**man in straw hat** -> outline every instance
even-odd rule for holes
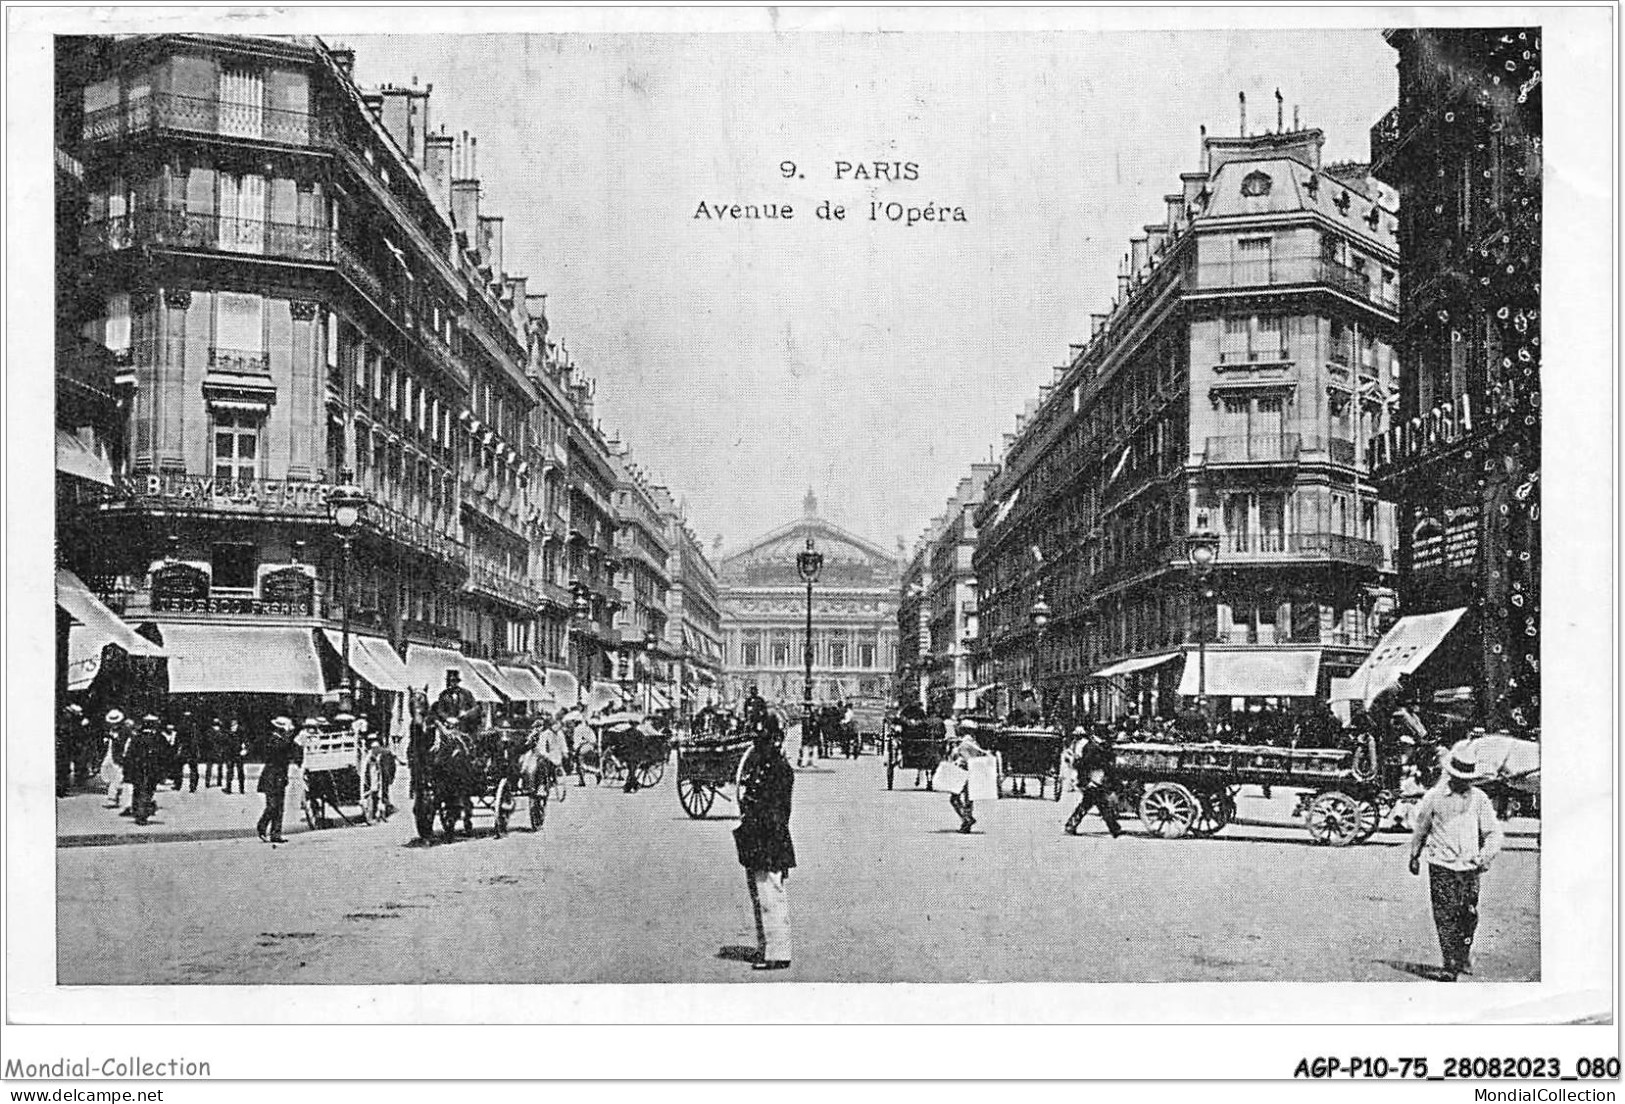
[[[1457,744],[1445,761],[1442,782],[1424,795],[1417,808],[1410,850],[1409,871],[1417,876],[1423,857],[1428,863],[1432,910],[1443,957],[1443,980],[1454,981],[1460,973],[1471,973],[1471,950],[1478,919],[1479,880],[1502,848],[1503,835],[1489,798],[1473,784],[1478,765],[1470,743]]]

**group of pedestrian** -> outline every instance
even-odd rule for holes
[[[191,711],[182,712],[177,720],[166,721],[154,712],[135,719],[116,707],[104,714],[100,727],[93,726],[78,703],[70,703],[59,713],[57,793],[60,798],[89,785],[94,777],[109,792],[109,804],[120,804],[119,787],[150,783],[154,791],[166,781],[175,791],[221,787],[225,793],[246,792],[246,763],[251,751],[249,736],[240,719],[224,720],[216,715],[203,725]]]

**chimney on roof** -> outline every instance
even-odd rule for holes
[[[1130,270],[1131,276],[1137,278],[1148,265],[1149,252],[1148,247],[1148,240],[1145,236],[1130,239]]]
[[[1299,105],[1294,104],[1294,125],[1293,130],[1296,131],[1300,129]]]
[[[335,47],[330,50],[331,55],[340,72],[347,78],[353,80],[355,57],[355,52],[352,48],[344,47]]]
[[[451,207],[451,191],[453,148],[454,140],[448,135],[436,134],[425,136],[423,150],[423,167],[428,190],[433,198],[449,211]]]
[[[1247,136],[1247,117],[1246,100],[1245,91],[1238,93],[1240,110],[1240,134],[1243,138]]]
[[[1275,91],[1275,97],[1277,104],[1277,132],[1284,132],[1284,100],[1279,87]]]
[[[1182,193],[1173,193],[1164,195],[1166,211],[1166,226],[1170,233],[1177,231],[1183,223],[1185,210],[1184,203],[1184,197]]]
[[[1096,337],[1105,327],[1110,317],[1108,313],[1093,313],[1090,315],[1091,323],[1091,338]]]
[[[478,215],[478,250],[484,263],[491,268],[494,278],[499,279],[503,272],[503,218],[499,216]]]

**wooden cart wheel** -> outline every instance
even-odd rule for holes
[[[665,764],[663,760],[644,765],[638,769],[638,784],[643,787],[650,787],[657,786],[663,778]]]
[[[510,781],[503,778],[499,783],[496,792],[493,805],[495,818],[495,834],[500,837],[505,834],[509,817],[514,805]]]
[[[1180,838],[1188,832],[1199,814],[1200,803],[1193,793],[1180,783],[1160,782],[1148,787],[1139,804],[1141,820],[1152,834],[1169,839]]]
[[[1333,790],[1318,793],[1310,803],[1306,817],[1306,826],[1317,843],[1330,846],[1346,846],[1359,841],[1362,822],[1360,803],[1345,793]]]
[[[1364,842],[1376,833],[1384,818],[1385,812],[1380,799],[1372,800],[1362,798],[1357,800],[1359,823],[1357,842]]]
[[[697,819],[706,816],[714,803],[717,792],[716,788],[707,783],[693,779],[681,778],[678,782],[678,794],[681,805],[689,817]]]
[[[614,753],[607,752],[602,755],[599,776],[599,783],[612,785],[625,783],[626,777],[626,767]]]
[[[1200,796],[1200,810],[1190,830],[1193,835],[1205,837],[1211,836],[1221,830],[1234,819],[1236,809],[1233,796],[1227,789],[1215,792],[1205,793]]]

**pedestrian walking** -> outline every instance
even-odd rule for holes
[[[238,794],[246,794],[246,764],[250,751],[247,733],[240,718],[233,718],[229,723],[225,736],[223,755],[224,780],[223,789],[225,794],[231,794],[233,779],[235,779]]]
[[[210,720],[204,732],[201,744],[204,768],[204,789],[223,784],[227,759],[226,750],[226,735],[224,723],[220,717],[214,716]]]
[[[1073,761],[1080,797],[1078,805],[1065,824],[1066,834],[1076,835],[1083,819],[1092,808],[1097,808],[1112,837],[1117,838],[1122,831],[1116,815],[1114,770],[1115,758],[1105,733],[1098,728],[1094,733],[1086,735],[1084,741],[1074,754]],[[1081,726],[1075,732],[1084,733]]]
[[[1443,958],[1443,980],[1454,981],[1459,974],[1472,972],[1471,952],[1477,925],[1480,876],[1487,871],[1503,846],[1503,834],[1489,798],[1472,783],[1478,765],[1472,749],[1458,746],[1445,762],[1443,782],[1426,793],[1418,804],[1410,848],[1409,873],[1418,876],[1423,859],[1428,866],[1431,906]]]
[[[974,804],[970,792],[971,785],[970,776],[973,761],[989,757],[990,753],[977,742],[975,725],[966,723],[959,726],[959,741],[948,756],[948,761],[964,772],[965,778],[963,783],[949,789],[950,804],[961,820],[959,832],[968,834],[976,822],[974,814]],[[941,719],[936,719],[935,727],[941,726]]]
[[[787,880],[796,863],[790,828],[794,772],[782,752],[783,729],[778,718],[769,712],[753,734],[753,744],[742,767],[739,800],[741,823],[734,833],[739,862],[744,866],[756,930],[758,954],[754,970],[776,970],[790,968],[792,947]]]
[[[274,844],[284,842],[282,831],[286,790],[288,785],[290,764],[298,757],[299,749],[294,739],[294,726],[291,718],[280,716],[271,721],[271,733],[264,747],[264,763],[257,786],[258,792],[265,796],[265,806],[257,825],[257,833],[260,839]]]
[[[178,726],[172,722],[162,724],[162,736],[165,746],[162,753],[162,763],[159,769],[159,775],[171,782],[174,790],[179,792],[183,787],[183,773]]]
[[[200,760],[204,758],[202,752],[203,734],[200,721],[190,710],[183,714],[178,730],[176,779],[178,791],[183,773],[187,776],[188,792],[196,793],[198,787]]]
[[[160,727],[160,717],[149,713],[143,719],[127,746],[124,758],[125,769],[133,784],[130,811],[137,825],[146,826],[157,810],[155,795],[157,786],[169,764],[169,745]]]
[[[99,776],[106,787],[106,808],[117,809],[121,803],[121,793],[124,782],[124,756],[133,733],[133,727],[120,709],[112,709],[105,715],[102,739],[102,758]]]

